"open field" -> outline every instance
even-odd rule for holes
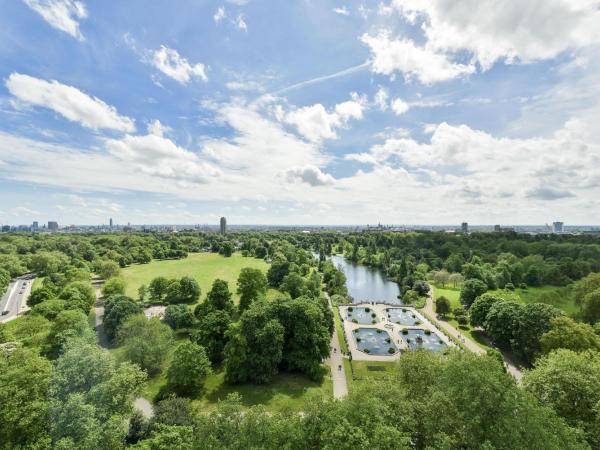
[[[218,278],[228,281],[230,291],[234,293],[234,300],[237,304],[238,297],[235,293],[237,279],[242,268],[249,267],[261,269],[266,273],[269,266],[264,260],[248,257],[242,257],[238,252],[227,258],[215,253],[195,253],[182,260],[169,260],[153,261],[149,264],[133,265],[122,270],[122,274],[127,284],[126,294],[134,298],[138,297],[137,290],[143,284],[148,285],[153,278],[160,276],[168,278],[180,278],[184,276],[191,276],[199,283],[201,290],[201,300],[204,299],[214,280]],[[268,294],[270,298],[278,294],[276,290],[270,290]]]
[[[392,377],[395,371],[397,361],[384,362],[374,361],[352,361],[351,363],[353,370],[354,377],[359,379],[352,382],[363,381],[368,378],[375,379],[380,379],[382,378],[387,379]]]

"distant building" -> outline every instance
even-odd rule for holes
[[[499,225],[495,225],[494,227],[494,231],[497,232],[514,232],[516,228],[512,227],[503,227]]]
[[[113,226],[113,220],[111,217],[109,220],[109,226],[112,230]]]
[[[555,233],[563,233],[564,231],[564,223],[562,222],[553,222],[552,227],[552,231]]]
[[[39,227],[38,221],[33,221],[32,228],[31,226],[32,230],[33,231],[37,231]]]
[[[467,234],[469,233],[469,226],[467,222],[463,222],[461,225],[461,229],[462,233]]]
[[[10,225],[3,225],[2,228],[2,232],[9,232],[10,230]]]
[[[57,231],[58,229],[58,223],[55,221],[49,221],[47,227],[49,231]]]
[[[227,226],[226,222],[226,218],[225,217],[221,217],[220,222],[220,233],[225,235]]]

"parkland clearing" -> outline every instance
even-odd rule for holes
[[[357,232],[245,232],[222,233],[168,233],[58,234],[9,233],[0,235],[0,283],[5,294],[0,307],[15,312],[3,315],[0,327],[0,448],[227,448],[586,449],[600,449],[600,243],[592,236],[503,233],[461,233],[369,231]]]

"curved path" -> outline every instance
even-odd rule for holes
[[[107,350],[109,346],[109,341],[104,330],[103,320],[104,314],[104,306],[102,300],[101,290],[102,280],[98,279],[94,279],[92,283],[94,287],[96,298],[96,302],[94,306],[95,310],[95,328],[99,346]],[[134,406],[143,413],[144,416],[148,419],[152,418],[154,414],[152,403],[148,400],[142,397],[139,397],[134,400]]]
[[[433,297],[433,288],[430,288],[425,306],[423,311],[438,328],[442,329],[454,339],[458,341],[469,350],[477,354],[483,354],[487,352],[467,336],[459,330],[449,323],[445,321],[437,320],[437,315],[435,312]],[[513,376],[519,384],[523,375],[521,371],[506,352],[501,351],[507,371]]]

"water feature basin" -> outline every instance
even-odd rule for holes
[[[400,336],[406,343],[411,350],[422,349],[433,351],[438,351],[448,347],[437,334],[428,330],[420,329],[404,329],[400,332]]]
[[[397,348],[392,340],[390,335],[387,331],[374,328],[361,327],[353,330],[352,335],[355,340],[357,348],[361,351],[370,355],[374,355],[381,356],[385,355],[390,356],[397,352]]]

